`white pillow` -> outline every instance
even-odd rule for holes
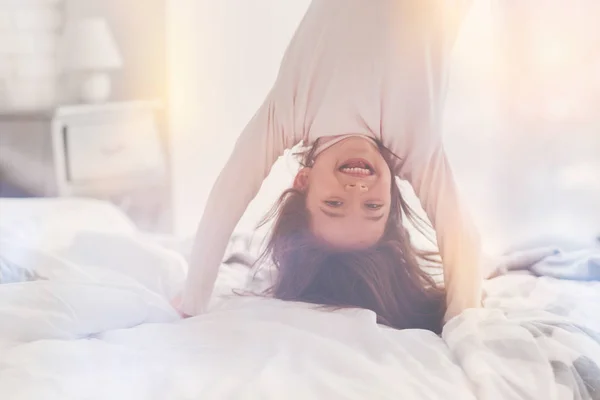
[[[82,230],[94,231],[125,235],[133,235],[137,230],[134,223],[119,209],[110,203],[92,199],[60,198],[7,199],[3,198],[0,201],[0,237],[4,240],[10,239],[14,241],[34,248],[51,250],[68,246],[75,235]]]
[[[144,323],[177,321],[179,317],[166,297],[152,290],[127,274],[116,271],[115,266],[102,266],[80,265],[54,253],[3,241],[0,242],[6,259],[23,270],[35,273],[36,278],[31,281],[0,285],[0,347],[4,343],[50,339],[75,339],[114,329],[127,328]],[[152,266],[149,266],[148,275],[153,276]]]

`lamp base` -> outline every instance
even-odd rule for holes
[[[80,96],[82,101],[86,103],[103,103],[108,100],[111,92],[111,82],[108,73],[102,72],[91,72],[93,73],[86,74],[83,79],[81,85],[81,91]]]

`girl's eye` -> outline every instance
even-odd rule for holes
[[[381,204],[380,204],[369,203],[365,204],[365,207],[373,210],[377,210],[382,208],[384,206]]]
[[[330,200],[325,201],[323,202],[330,207],[339,207],[343,205],[344,204],[340,201]]]

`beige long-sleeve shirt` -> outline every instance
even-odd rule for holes
[[[454,179],[443,146],[440,126],[446,87],[450,51],[469,0],[313,0],[284,56],[276,82],[263,104],[241,134],[229,159],[212,189],[198,229],[181,310],[191,316],[204,311],[208,303],[229,238],[248,205],[256,195],[274,163],[285,150],[300,142],[309,145],[319,138],[349,134],[358,134],[377,138],[403,160],[393,168],[397,176],[411,183],[435,229],[444,267],[444,279],[447,290],[447,320],[467,308],[479,306],[481,301],[480,247],[477,231],[461,204]]]

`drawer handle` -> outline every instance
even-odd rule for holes
[[[103,155],[108,156],[112,156],[123,151],[125,148],[125,146],[121,144],[122,145],[117,145],[109,147],[103,148],[101,151]]]

